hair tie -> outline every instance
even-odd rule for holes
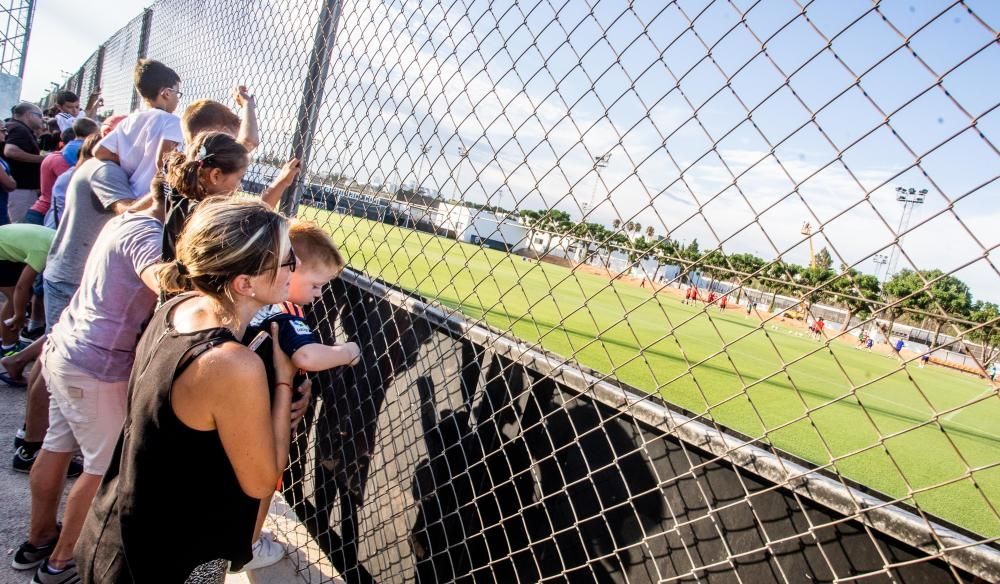
[[[186,277],[190,275],[190,274],[186,266],[179,260],[174,260],[174,264],[179,274]]]
[[[199,149],[195,158],[195,159],[199,164],[200,167],[203,162],[210,158],[214,156],[214,153],[211,154],[207,152],[206,145],[202,144]]]

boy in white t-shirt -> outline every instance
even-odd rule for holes
[[[160,62],[148,59],[140,59],[136,66],[134,74],[135,85],[148,109],[132,113],[101,141],[95,155],[99,160],[116,161],[129,176],[133,192],[137,198],[148,193],[152,179],[161,166],[166,155],[184,144],[180,118],[173,114],[182,95],[179,90],[180,78],[174,70]]]

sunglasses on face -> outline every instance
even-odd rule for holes
[[[181,99],[183,96],[183,92],[173,88],[166,88],[167,91],[171,91],[175,93],[178,99]]]
[[[294,272],[296,268],[297,263],[297,259],[293,250],[290,247],[288,259],[279,265],[279,269],[282,268],[288,268],[290,272]]]

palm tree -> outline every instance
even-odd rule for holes
[[[646,237],[651,240],[654,238],[655,234],[655,230],[653,226],[649,226],[646,230]]]
[[[613,229],[616,231],[621,227],[621,221],[619,218],[615,218],[612,222]]]

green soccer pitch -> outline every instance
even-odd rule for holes
[[[992,391],[985,380],[933,366],[919,369],[914,362],[901,369],[897,359],[854,349],[852,344],[831,341],[828,347],[788,328],[745,318],[743,311],[683,305],[679,299],[593,275],[431,235],[303,206],[299,215],[328,228],[353,268],[400,286],[520,338],[648,392],[657,392],[667,401],[816,464],[825,465],[851,479],[987,537],[1000,537],[1000,524],[995,511],[1000,505],[1000,400],[996,396],[950,411]]]

